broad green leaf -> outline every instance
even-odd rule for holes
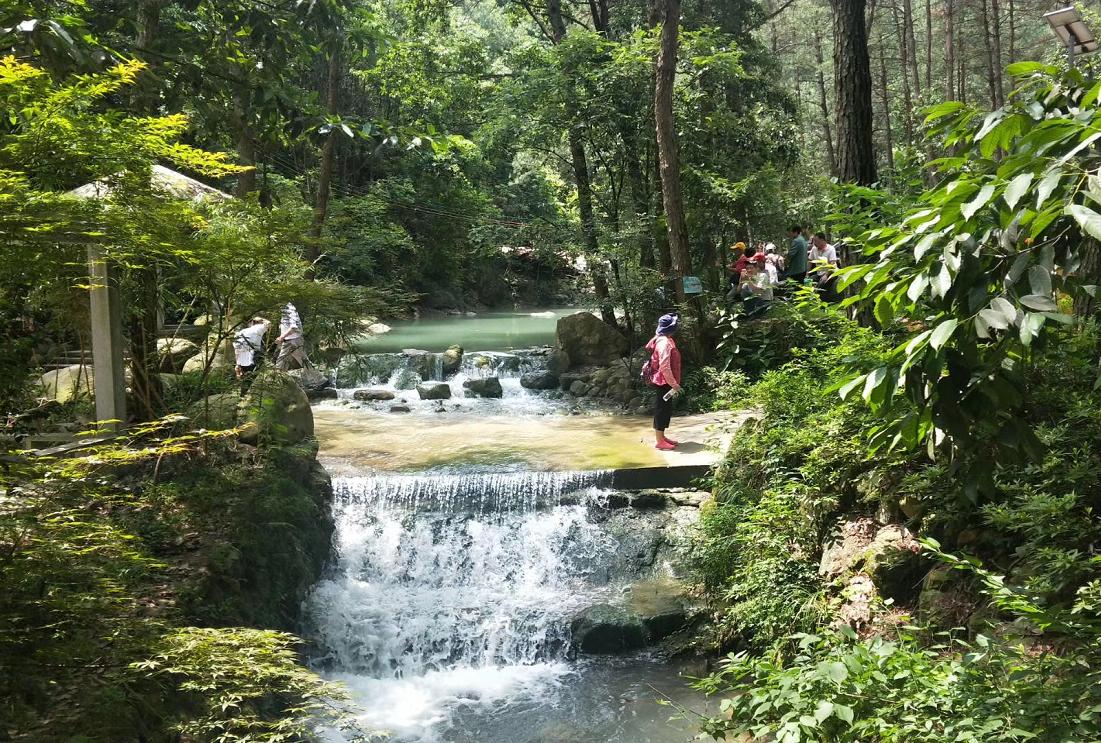
[[[1024,273],[1031,259],[1030,253],[1026,251],[1017,256],[1010,268],[1006,276],[1005,283],[1007,289],[1018,281]]]
[[[1017,309],[1013,304],[1003,297],[997,297],[991,301],[991,307],[996,311],[1002,315],[1008,325],[1015,325],[1017,316]]]
[[[983,207],[990,201],[996,189],[995,184],[987,184],[981,188],[979,192],[973,200],[961,207],[961,213],[965,220],[969,220]]]
[[[1033,294],[1047,296],[1052,293],[1052,283],[1051,274],[1042,266],[1038,265],[1034,265],[1029,268],[1028,273],[1029,284]]]
[[[957,101],[949,101],[926,108],[925,124],[929,124],[947,116],[961,111],[966,105]]]
[[[1033,310],[1050,312],[1058,309],[1057,305],[1051,297],[1042,295],[1027,295],[1019,299],[1021,304]]]
[[[1036,207],[1037,211],[1042,210],[1044,204],[1057,186],[1063,175],[1061,170],[1056,168],[1049,171],[1040,182],[1037,187],[1037,194]]]
[[[1089,208],[1078,204],[1072,204],[1067,206],[1064,213],[1074,218],[1084,232],[1092,237],[1096,239],[1101,239],[1101,215]]]
[[[848,706],[834,703],[834,715],[839,719],[851,725],[854,719],[854,714],[852,708]]]
[[[952,277],[951,273],[946,265],[942,264],[939,271],[933,279],[932,286],[933,290],[932,293],[934,297],[938,296],[942,297],[946,296],[952,285]]]
[[[842,683],[848,678],[848,669],[843,663],[835,661],[828,664],[828,673],[830,678],[837,683]],[[875,371],[886,371],[882,368]]]
[[[986,324],[987,328],[1001,330],[1006,329],[1009,324],[1007,320],[1000,311],[991,308],[987,308],[980,311],[978,317],[982,319]]]
[[[820,700],[814,713],[814,718],[820,723],[829,717],[834,713],[834,705],[830,701],[824,700]]]
[[[907,290],[907,296],[911,302],[916,302],[922,295],[929,284],[929,278],[928,274],[923,272],[914,278]]]
[[[1043,325],[1046,318],[1042,313],[1025,313],[1024,320],[1020,323],[1019,337],[1022,344],[1026,345],[1030,345],[1032,339],[1036,336]]]
[[[922,237],[914,248],[914,259],[920,261],[921,259],[932,246],[935,241],[940,235],[936,233],[932,233]]]
[[[866,401],[870,401],[876,389],[885,379],[887,375],[887,369],[884,367],[879,367],[868,374],[865,379],[864,389],[862,393],[862,398]]]
[[[885,292],[877,297],[874,307],[874,315],[881,326],[885,328],[890,325],[894,318],[893,298],[889,293]]]
[[[954,332],[958,325],[958,319],[952,318],[940,323],[934,330],[930,337],[930,344],[934,350],[939,350],[944,345]]]
[[[1010,209],[1014,209],[1021,198],[1027,190],[1034,177],[1031,171],[1017,175],[1008,185],[1003,196]]]
[[[1035,61],[1023,61],[1011,64],[1006,67],[1006,73],[1013,77],[1021,77],[1031,75],[1040,72],[1045,72],[1050,74],[1054,74],[1058,71],[1054,66]]]
[[[843,400],[847,398],[855,388],[865,381],[865,375],[860,375],[850,381],[841,387],[839,391],[839,395]]]
[[[1098,99],[1099,94],[1101,94],[1101,82],[1098,82],[1084,95],[1080,103],[1080,107],[1083,109],[1087,109],[1094,105],[1094,104]]]

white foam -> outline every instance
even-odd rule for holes
[[[459,708],[479,707],[496,711],[526,700],[552,698],[555,690],[572,669],[562,661],[529,665],[511,665],[492,667],[475,667],[463,666],[410,677],[381,679],[346,673],[331,674],[329,678],[344,683],[364,709],[354,720],[363,731],[386,731],[393,741],[403,743],[434,743],[445,740],[446,724]],[[332,733],[328,736],[331,741],[345,740],[338,734]]]

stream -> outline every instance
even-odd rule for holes
[[[540,367],[541,354],[498,347],[466,354],[461,370],[448,380],[456,397],[447,401],[421,401],[400,386],[411,368],[436,376],[417,359],[384,350],[358,356],[343,375],[341,398],[315,406],[322,460],[334,475],[334,558],[308,600],[306,634],[314,648],[312,664],[328,678],[344,682],[358,706],[356,722],[363,730],[386,731],[394,743],[679,743],[693,740],[697,730],[675,707],[713,712],[682,676],[703,671],[669,660],[658,646],[617,654],[581,654],[574,633],[579,614],[597,605],[632,605],[668,594],[679,565],[678,547],[699,512],[695,507],[614,508],[609,468],[653,464],[652,451],[638,435],[646,425],[593,407],[580,412],[559,395],[527,391],[517,384],[521,371]],[[594,445],[610,431],[620,431],[597,457],[545,456],[561,434]],[[500,376],[505,393],[501,399],[462,398],[463,379],[490,373]],[[409,412],[392,413],[389,403],[353,403],[351,391],[363,387],[392,390],[403,397]],[[444,341],[470,346],[474,342],[456,333],[470,320],[457,317]],[[521,342],[550,343],[547,332],[521,336]],[[447,346],[424,344],[418,348],[435,353]],[[331,741],[351,739],[329,730]],[[483,434],[490,444],[471,447]]]

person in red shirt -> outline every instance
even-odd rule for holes
[[[678,329],[679,317],[675,314],[666,314],[659,319],[655,334],[646,347],[651,353],[651,365],[655,369],[651,381],[656,388],[655,409],[653,421],[653,427],[655,435],[655,448],[662,450],[673,450],[678,442],[668,439],[664,434],[671,420],[673,404],[673,398],[681,393],[681,357],[673,337]]]

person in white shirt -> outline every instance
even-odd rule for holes
[[[812,237],[809,258],[812,265],[816,267],[815,282],[818,289],[827,301],[834,301],[836,278],[833,274],[833,269],[837,267],[839,263],[836,249],[826,241],[824,233],[819,232]]]
[[[235,334],[233,342],[236,363],[235,372],[238,380],[255,369],[257,356],[262,353],[264,339],[271,325],[269,321],[260,317],[254,317],[249,326],[240,330]]]
[[[304,340],[301,319],[294,305],[288,302],[283,309],[280,324],[280,334],[275,341],[281,347],[275,366],[282,371],[290,368],[290,362],[295,361],[295,368],[304,367],[305,361]]]

